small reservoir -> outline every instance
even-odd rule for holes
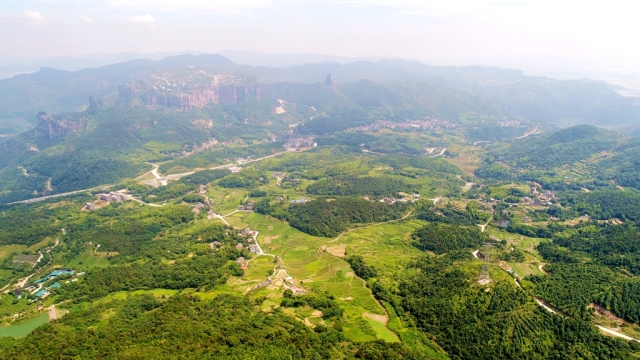
[[[28,320],[20,323],[13,324],[6,326],[0,326],[0,336],[10,336],[15,338],[24,337],[30,333],[38,327],[48,322],[49,322],[49,313],[43,313],[34,318]]]

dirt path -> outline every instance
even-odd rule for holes
[[[347,234],[356,230],[363,229],[376,226],[383,224],[394,222],[395,222],[406,219],[407,218],[412,214],[413,210],[411,210],[405,215],[401,218],[399,219],[391,220],[384,222],[377,223],[365,226],[353,228],[343,232],[336,238],[328,242],[331,243],[338,241],[343,235]]]
[[[539,270],[544,274],[548,275],[549,274],[545,269],[544,271],[544,266],[547,265],[543,263],[544,264],[540,264],[538,267]]]
[[[224,217],[224,216],[217,214],[213,214],[214,218],[220,219],[222,221],[228,226],[231,226],[226,220]]]
[[[56,310],[55,305],[51,305],[49,308],[49,319],[51,320],[49,321],[58,319],[57,311]]]
[[[445,151],[446,153],[447,148],[443,148],[443,150],[439,153],[431,157],[438,157],[444,155]]]
[[[478,224],[478,225],[481,229],[481,232],[485,232],[485,230],[488,225],[493,218],[493,215],[487,222],[486,224],[482,225]]]
[[[624,334],[618,332],[614,330],[597,325],[594,325],[599,329],[607,334],[622,338],[629,341],[633,341],[640,342],[640,340],[636,339]],[[543,300],[538,298],[534,298],[537,304],[544,308],[546,310],[552,313],[557,314],[561,316],[567,317],[559,311],[554,309],[547,303]]]

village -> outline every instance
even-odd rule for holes
[[[403,122],[397,122],[385,120],[381,120],[369,125],[350,128],[349,130],[356,131],[370,131],[384,129],[430,129],[435,130],[443,128],[447,129],[456,127],[458,125],[449,121],[435,118],[431,119],[427,117],[430,120],[407,120]]]

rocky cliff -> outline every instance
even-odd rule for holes
[[[37,114],[38,124],[38,129],[47,135],[51,139],[55,137],[63,137],[67,135],[76,133],[86,127],[87,122],[85,116],[77,119],[65,118],[56,118],[48,116],[45,112],[41,112]]]
[[[162,106],[184,110],[189,110],[193,108],[201,108],[210,104],[234,104],[247,98],[260,99],[261,90],[253,78],[241,73],[219,70],[215,71],[189,68],[171,71],[167,70],[155,73],[131,83],[120,86],[118,90],[120,99],[128,102],[133,106],[142,103],[152,107],[157,106]]]

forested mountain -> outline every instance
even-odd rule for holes
[[[500,119],[505,115],[492,104],[469,93],[433,83],[418,81],[387,84],[380,84],[369,81],[340,85],[289,83],[259,84],[248,67],[240,67],[219,56],[189,56],[165,58],[159,62],[147,61],[129,62],[96,69],[88,69],[76,73],[48,70],[0,82],[0,87],[30,103],[14,102],[7,96],[4,116],[21,116],[31,111],[37,125],[34,129],[0,144],[0,201],[7,202],[38,196],[89,188],[135,177],[149,169],[149,162],[176,160],[212,148],[230,148],[262,144],[274,152],[284,149],[276,141],[284,142],[297,135],[322,135],[383,121],[393,122],[442,120],[447,125],[471,120],[478,123],[484,119]],[[23,89],[32,96],[46,90],[59,97],[25,97],[13,88],[22,83],[32,84]],[[212,162],[217,166],[234,161],[241,153],[225,150],[225,155]],[[84,110],[55,113],[40,112],[35,116],[36,109],[55,110],[76,108],[87,102],[91,105]],[[195,156],[188,161],[197,161]]]
[[[365,80],[381,84],[420,80],[424,82],[469,92],[490,102],[504,112],[518,117],[565,126],[584,123],[610,127],[637,126],[640,119],[640,108],[632,100],[621,97],[604,84],[577,80],[561,81],[541,77],[525,76],[522,71],[483,67],[445,67],[429,66],[414,62],[399,60],[383,60],[376,62],[360,61],[349,64],[327,63],[313,64],[282,68],[240,66],[219,55],[180,55],[158,61],[146,60],[134,60],[92,69],[70,72],[46,68],[33,74],[20,75],[10,79],[0,80],[0,117],[10,118],[28,117],[40,110],[50,113],[73,110],[87,104],[88,95],[99,94],[104,96],[115,93],[119,86],[155,69],[166,68],[183,68],[187,66],[224,68],[244,71],[256,77],[259,83],[320,83],[331,73],[337,84],[350,84]],[[456,106],[469,107],[468,98],[458,96]],[[433,93],[426,89],[426,94]]]
[[[580,161],[600,152],[613,150],[618,144],[618,134],[600,129],[593,126],[582,125],[556,131],[552,133],[533,136],[524,139],[512,141],[507,149],[497,149],[490,153],[494,157],[503,161],[512,166],[523,167],[529,167],[541,169],[551,169]]]

